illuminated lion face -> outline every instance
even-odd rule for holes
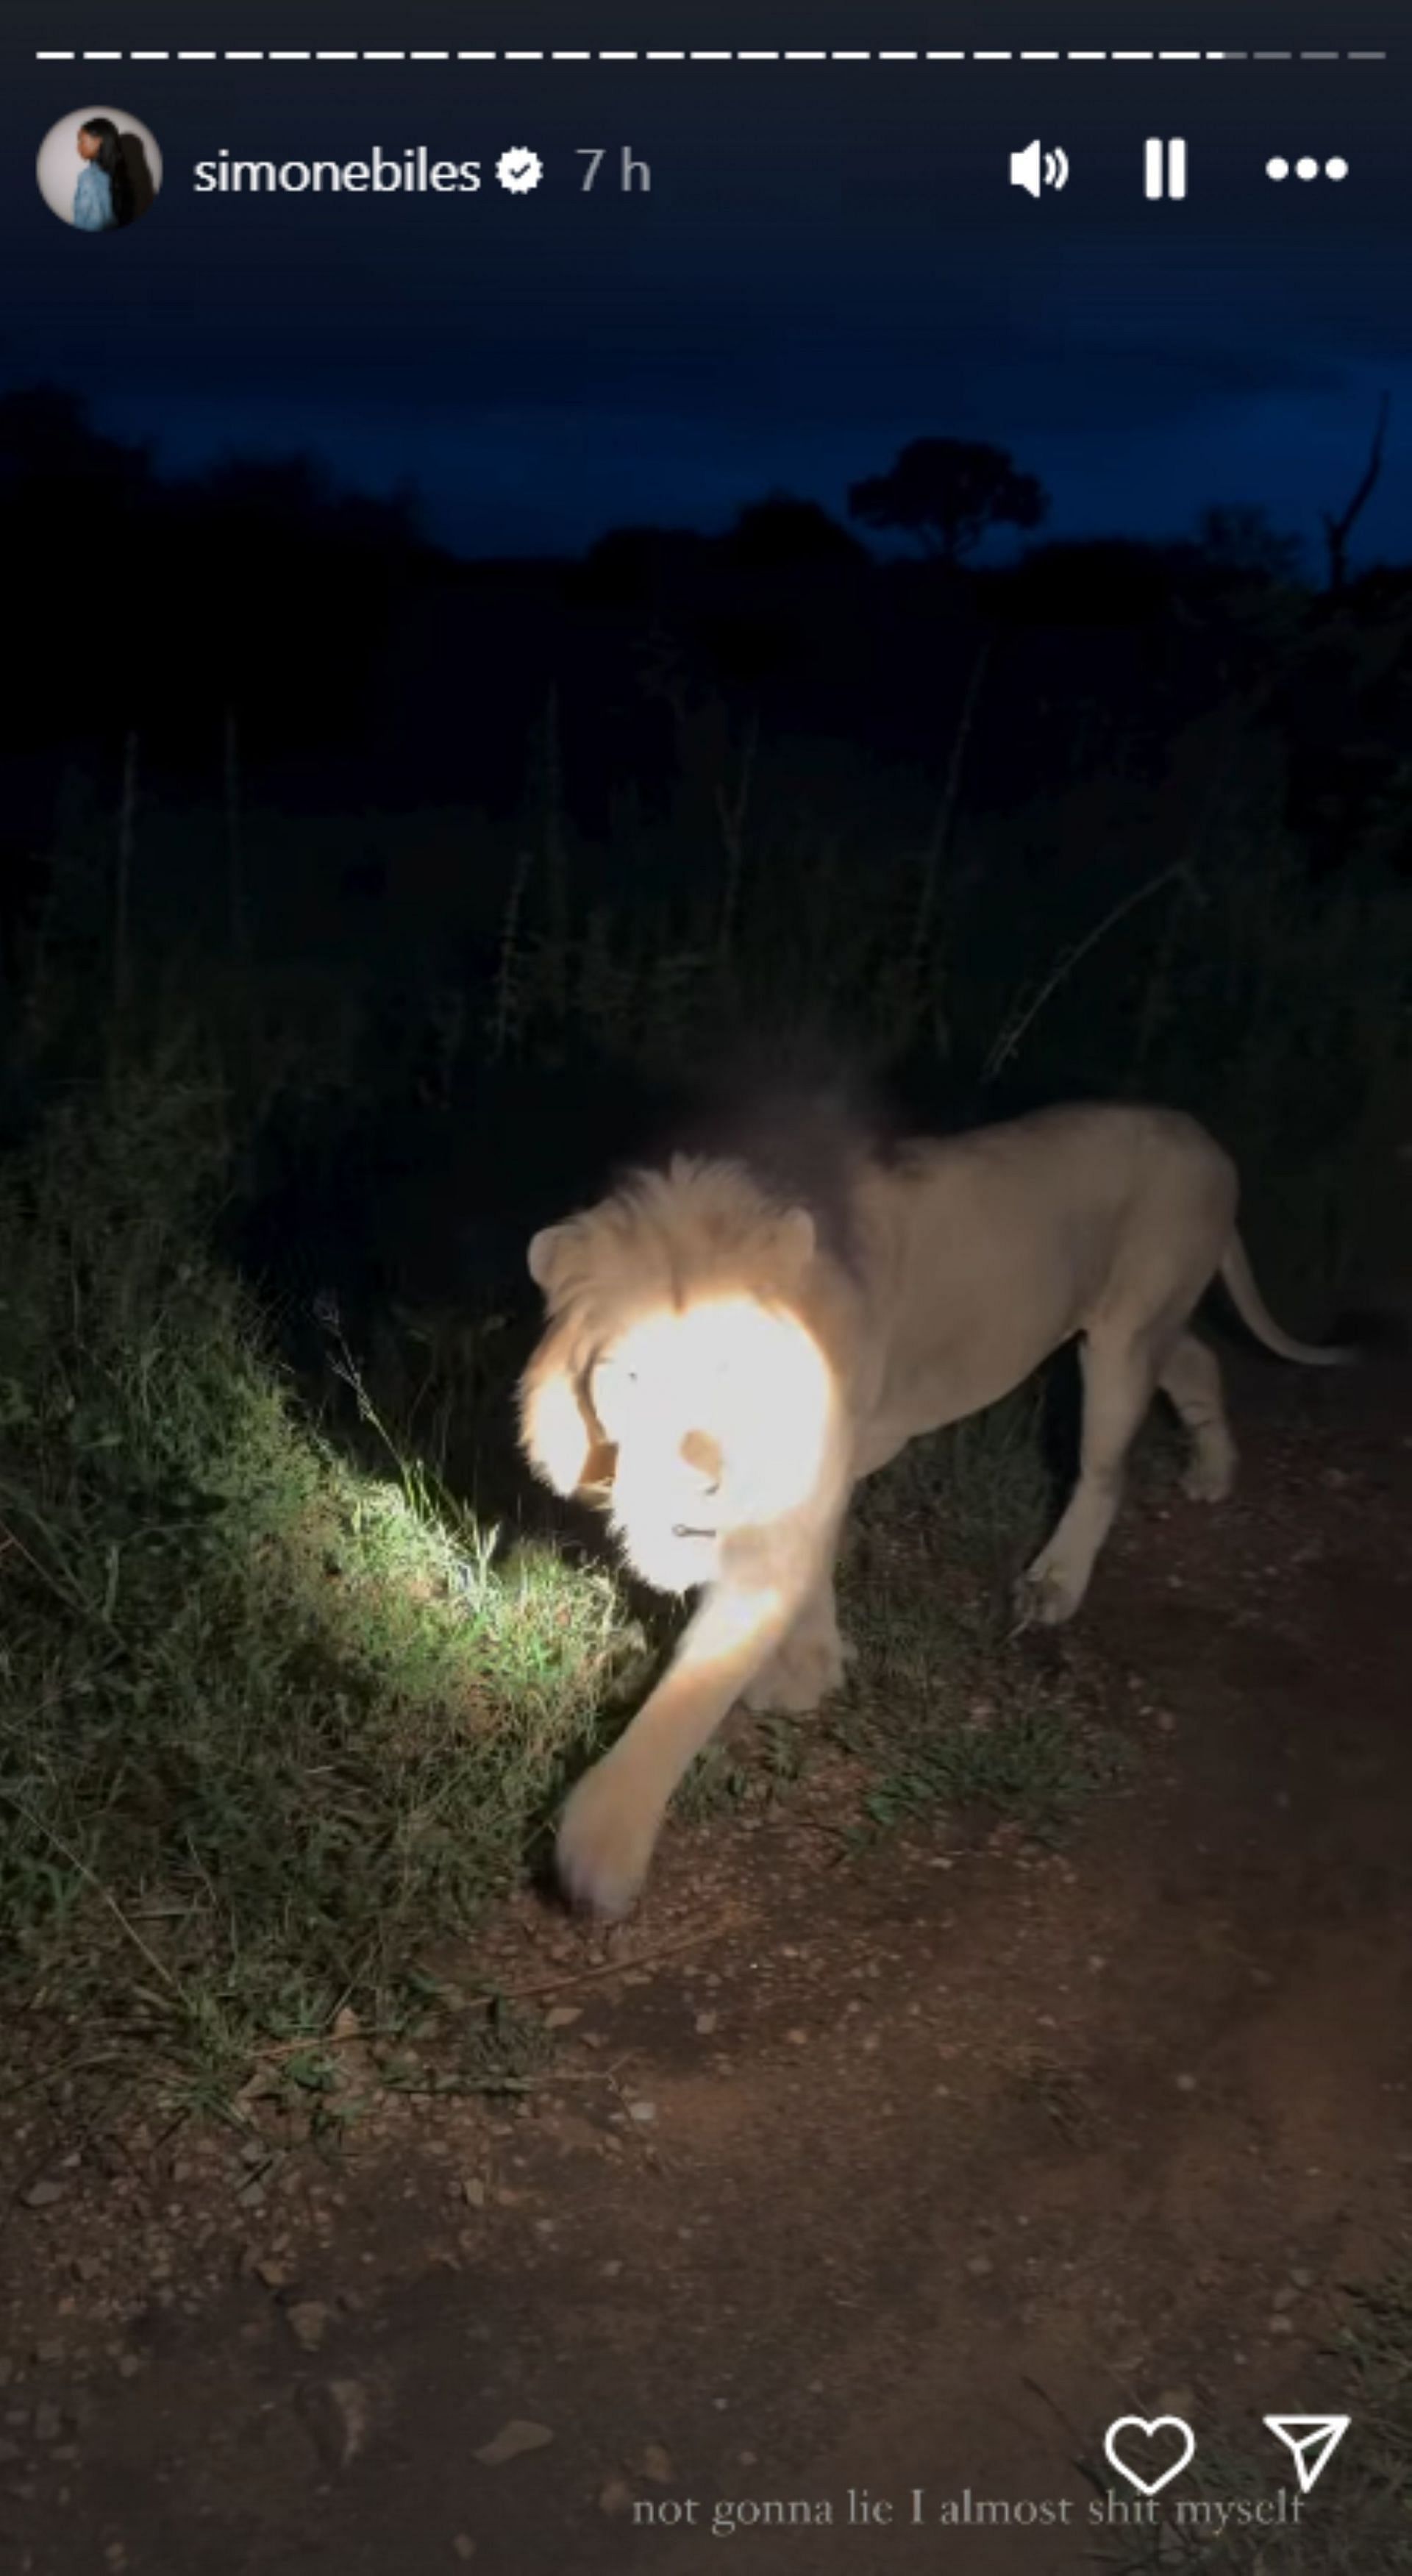
[[[654,1588],[677,1594],[721,1579],[728,1556],[741,1565],[740,1535],[770,1529],[813,1497],[836,1433],[833,1371],[798,1309],[797,1288],[814,1257],[813,1221],[802,1211],[770,1208],[728,1167],[677,1165],[664,1180],[652,1178],[533,1240],[530,1269],[549,1301],[552,1320],[521,1385],[521,1437],[535,1471],[563,1495],[584,1490],[607,1509],[631,1567]]]
[[[588,1376],[587,1402],[615,1456],[608,1499],[613,1526],[636,1573],[659,1590],[683,1591],[716,1579],[722,1569],[722,1544],[732,1533],[771,1525],[809,1498],[821,1470],[829,1415],[829,1373],[815,1342],[795,1318],[737,1294],[639,1317],[599,1354]]]

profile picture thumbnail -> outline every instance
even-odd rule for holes
[[[161,153],[149,128],[125,111],[99,105],[66,115],[47,131],[36,162],[40,192],[53,213],[79,232],[100,233],[125,229],[151,208],[162,185]]]

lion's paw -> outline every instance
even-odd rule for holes
[[[648,1872],[661,1821],[657,1808],[642,1801],[629,1776],[605,1759],[581,1778],[565,1804],[556,1841],[556,1870],[565,1893],[575,1903],[606,1919],[617,1919],[629,1911],[639,1895]]]
[[[1188,1500],[1205,1503],[1218,1503],[1228,1498],[1235,1482],[1235,1460],[1233,1456],[1218,1455],[1203,1457],[1198,1455],[1191,1460],[1180,1478],[1181,1489]]]
[[[1087,1583],[1057,1564],[1048,1564],[1040,1557],[1016,1582],[1013,1597],[1017,1629],[1032,1625],[1053,1626],[1062,1625],[1076,1614],[1084,1595]]]

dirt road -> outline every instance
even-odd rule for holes
[[[1161,1489],[1129,1510],[1083,1615],[1133,1762],[1057,1852],[938,1817],[850,1854],[828,1828],[831,1769],[764,1819],[673,1831],[643,1914],[605,1942],[526,1897],[497,1934],[501,1978],[553,2017],[557,2061],[515,2101],[394,2101],[354,2131],[342,2165],[297,2144],[262,2168],[224,2139],[146,2138],[86,2154],[56,2203],[10,2214],[14,2301],[0,2337],[0,2544],[19,2576],[446,2576],[446,2571],[861,2576],[956,2567],[978,2576],[1159,2563],[1138,2494],[1102,2461],[1104,2429],[1121,2414],[1189,2420],[1209,2481],[1238,2453],[1269,2504],[1296,2484],[1262,2413],[1319,2410],[1347,2386],[1325,2352],[1353,2281],[1379,2275],[1406,2249],[1412,2212],[1412,1867],[1412,1387],[1390,1362],[1331,1384],[1251,1363],[1235,1380],[1246,1462],[1237,1500],[1205,1513]],[[1303,2512],[1330,2564],[1366,2436],[1358,2419]],[[1178,2438],[1136,2436],[1130,2462],[1155,2478]],[[476,2453],[518,2422],[526,2447],[496,2465]],[[33,2136],[13,2143],[12,2189],[32,2170]]]

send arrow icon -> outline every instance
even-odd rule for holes
[[[1310,2492],[1349,2426],[1351,2419],[1348,2415],[1266,2415],[1262,2421],[1290,2449],[1302,2494]]]

